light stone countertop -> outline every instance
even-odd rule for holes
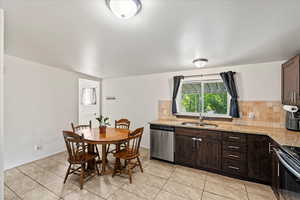
[[[300,147],[300,132],[292,131],[290,131],[284,128],[277,128],[263,127],[255,126],[241,125],[235,124],[231,122],[210,121],[204,121],[207,123],[216,124],[219,126],[215,128],[210,128],[198,126],[189,126],[183,125],[180,123],[185,122],[197,122],[197,120],[189,119],[191,120],[183,119],[170,120],[168,119],[161,119],[154,121],[150,122],[150,124],[162,125],[166,125],[176,127],[195,128],[199,129],[214,130],[224,131],[235,132],[251,134],[264,135],[270,136],[272,139],[280,145],[286,145],[291,146]]]

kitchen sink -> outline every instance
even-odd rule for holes
[[[219,126],[217,124],[213,124],[201,122],[183,122],[180,124],[187,126],[199,126],[207,128],[215,128]]]

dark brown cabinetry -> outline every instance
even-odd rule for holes
[[[222,156],[222,170],[227,173],[237,175],[242,177],[246,177],[247,175],[247,158],[246,160],[247,153],[246,155],[247,150],[246,135],[244,134],[237,133],[223,132],[222,135],[222,149],[223,147]]]
[[[215,131],[203,130],[190,129],[182,128],[175,128],[175,163],[197,168],[203,168],[215,170],[221,170],[221,134]]]
[[[282,78],[282,104],[289,105],[300,105],[300,97],[299,99],[300,91],[300,80],[299,76],[300,72],[300,56],[295,56],[282,65],[282,74],[281,72]]]
[[[267,183],[271,183],[271,155],[269,151],[270,140],[268,136],[256,135],[248,135],[247,138],[247,145],[248,149],[247,153],[248,165],[248,177],[253,179]]]
[[[271,186],[273,190],[275,195],[276,195],[277,199],[279,199],[279,181],[280,183],[279,176],[279,163],[278,158],[273,148],[279,148],[279,145],[273,141],[271,141],[271,169],[272,173]]]

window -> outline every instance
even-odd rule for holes
[[[96,103],[96,88],[84,88],[82,89],[81,104],[86,106],[87,105],[96,105],[97,101]]]
[[[217,117],[223,117],[228,116],[229,110],[229,103],[230,97],[227,92],[224,84],[222,80],[205,80],[201,81],[197,80],[198,81],[183,81],[179,90],[177,105],[179,109],[179,115],[198,115],[201,113],[206,116]]]

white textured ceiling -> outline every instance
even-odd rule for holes
[[[294,0],[157,0],[142,0],[143,6],[141,13],[135,17],[128,20],[121,20],[117,18],[107,9],[104,0],[2,0],[3,6],[6,11],[6,53],[12,55],[49,65],[104,78],[130,75],[193,69],[192,60],[196,57],[204,57],[209,59],[208,67],[265,62],[286,59],[300,52],[300,0]]]

